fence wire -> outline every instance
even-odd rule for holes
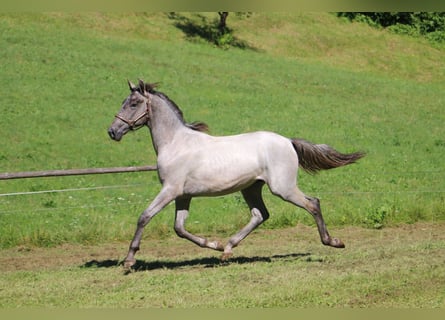
[[[0,197],[19,196],[34,195],[38,194],[55,193],[73,192],[82,191],[88,191],[134,187],[145,186],[149,184],[145,183],[139,183],[137,184],[115,185],[110,185],[91,187],[70,188],[62,189],[57,189],[33,191],[29,191],[5,193],[0,193]],[[445,193],[445,190],[395,190],[377,191],[370,190],[366,191],[320,191],[316,193],[323,194],[345,194],[349,195],[358,194],[381,194],[394,193],[398,194],[405,193]],[[429,174],[427,175],[438,174],[444,174],[445,171],[439,170],[432,170],[428,171],[412,171],[408,172],[394,171],[368,172],[370,176],[376,176],[376,174],[380,176],[392,175]]]
[[[60,189],[48,190],[32,191],[26,192],[22,192],[4,193],[0,194],[0,197],[14,196],[25,195],[34,195],[36,194],[55,193],[71,192],[82,191],[100,190],[107,189],[114,189],[132,187],[147,185],[141,183],[139,184],[115,185],[101,186],[94,187],[74,188]]]
[[[0,193],[0,198],[37,195],[56,193],[63,193],[89,191],[105,190],[110,189],[122,189],[142,187],[142,186],[147,187],[156,183],[146,183],[124,184],[73,188],[30,191],[4,193]],[[445,193],[445,190],[439,189],[428,189],[426,190],[393,190],[377,191],[373,190],[357,191],[344,191],[340,190],[332,191],[314,191],[318,195],[348,195],[352,196],[357,195],[366,195],[399,194],[441,194]],[[440,175],[445,173],[445,171],[439,170],[436,171],[432,170],[430,171],[420,171],[404,172],[394,171],[368,172],[369,175],[379,176],[398,175],[404,175],[404,176],[421,174],[428,175]],[[81,208],[96,208],[110,206],[117,206],[123,204],[116,203],[112,204],[108,203],[106,204],[86,205],[69,207],[47,208],[36,208],[32,211],[36,212],[54,210],[67,210]],[[0,211],[3,214],[21,212],[21,210],[7,210],[5,211]],[[146,203],[150,200],[144,201],[141,200],[132,204],[139,204]]]

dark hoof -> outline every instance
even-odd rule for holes
[[[345,247],[344,243],[340,240],[336,238],[332,238],[329,245],[336,248],[345,248]]]

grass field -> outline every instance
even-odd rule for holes
[[[3,139],[0,158],[1,172],[153,164],[155,157],[147,131],[142,130],[128,136],[120,143],[113,143],[105,132],[127,91],[126,79],[160,81],[163,90],[182,108],[187,119],[206,121],[216,136],[258,130],[271,130],[289,137],[302,137],[317,143],[327,143],[342,151],[364,150],[369,155],[357,165],[322,173],[313,177],[301,172],[299,186],[307,193],[321,198],[328,225],[354,225],[375,228],[402,223],[443,220],[445,216],[443,175],[445,142],[443,105],[445,101],[443,51],[419,40],[397,36],[363,25],[346,22],[330,14],[272,14],[232,15],[229,21],[237,39],[246,43],[247,49],[219,49],[188,30],[210,23],[214,14],[54,14],[4,15],[0,21],[2,47],[1,124]],[[6,196],[0,197],[0,238],[2,247],[30,244],[47,246],[68,242],[91,243],[131,237],[136,218],[160,188],[154,173],[137,173],[106,176],[51,178],[0,182],[2,194],[66,189],[91,188],[82,191]],[[191,230],[197,232],[230,234],[247,222],[248,216],[244,203],[236,196],[220,199],[199,199],[192,203]],[[266,201],[273,215],[264,228],[278,228],[302,223],[312,225],[312,217],[266,194]],[[147,237],[171,236],[171,208],[169,214],[160,214],[153,222]],[[126,187],[97,190],[93,189],[117,185]]]
[[[443,251],[445,247],[445,224],[418,223],[408,226],[376,230],[348,227],[335,229],[335,234],[341,237],[347,244],[346,250],[338,250],[321,246],[312,228],[303,225],[271,231],[262,229],[256,232],[236,249],[236,255],[227,263],[221,263],[216,253],[201,249],[186,241],[172,238],[144,243],[136,271],[125,275],[123,268],[119,265],[127,244],[119,241],[99,246],[84,246],[67,244],[57,248],[24,248],[3,250],[0,259],[0,308],[28,307],[85,308],[114,308],[179,307],[198,308],[217,307],[236,308],[273,307],[297,307],[312,308],[317,307],[430,308],[445,307],[445,276]]]
[[[431,246],[432,265],[440,265],[438,251],[443,250],[443,239],[411,253],[407,252],[418,243],[427,243],[429,234],[415,228],[425,223],[431,231],[445,221],[444,181],[445,121],[445,81],[444,48],[431,47],[426,41],[392,34],[356,23],[351,23],[326,13],[230,15],[228,22],[235,38],[244,48],[216,48],[200,32],[217,14],[180,13],[174,14],[73,14],[8,14],[0,17],[1,44],[0,124],[2,139],[0,150],[0,172],[155,164],[155,158],[148,132],[144,129],[126,136],[120,144],[110,140],[106,131],[128,90],[126,80],[161,81],[161,89],[180,106],[188,121],[201,120],[209,124],[212,135],[225,135],[257,130],[270,130],[289,137],[301,137],[317,143],[327,143],[344,152],[363,150],[368,154],[359,164],[311,176],[301,171],[298,184],[307,194],[319,197],[328,227],[354,230],[355,234],[381,235],[392,244],[392,230],[410,230],[418,235],[417,243],[400,242],[390,255],[413,262]],[[111,262],[122,258],[139,214],[156,194],[160,187],[155,173],[126,174],[0,181],[0,246],[9,258],[18,252],[33,258],[65,248],[84,254],[83,247],[113,243]],[[193,261],[182,266],[197,277],[196,269],[212,273],[209,277],[232,277],[230,270],[239,269],[238,277],[249,277],[240,270],[261,265],[256,282],[270,268],[278,267],[277,274],[288,268],[287,263],[296,264],[296,269],[315,266],[305,261],[323,255],[339,257],[332,267],[347,267],[349,262],[365,264],[366,257],[358,251],[351,255],[328,251],[318,243],[312,218],[305,212],[285,203],[266,192],[265,197],[271,215],[256,241],[282,234],[282,228],[304,228],[316,244],[309,248],[310,256],[298,255],[275,259],[269,257],[286,253],[265,252],[272,262],[250,260],[251,252],[239,248],[247,263],[237,260],[228,267],[218,267],[206,250],[200,263],[198,251],[186,256],[171,254],[172,261]],[[249,220],[248,209],[238,194],[229,197],[193,200],[187,227],[190,231],[220,238],[233,234]],[[359,269],[358,301],[342,300],[335,295],[319,298],[320,289],[306,289],[308,305],[385,306],[382,286],[389,285],[397,272],[396,266],[390,273],[380,269],[375,287],[365,287],[366,271]],[[36,290],[52,276],[60,280],[72,271],[88,283],[93,276],[114,277],[121,272],[119,268],[79,268],[79,262],[62,263],[61,269],[54,273],[54,265],[15,273],[3,263],[2,267],[9,272],[0,278],[8,285],[21,277],[36,278]],[[173,234],[173,207],[168,207],[146,227],[143,245],[153,245],[160,241],[168,247],[177,241]],[[418,287],[417,294],[425,299],[423,306],[443,306],[443,292],[428,280],[436,276],[443,289],[443,267],[431,268],[423,284],[433,287],[434,298]],[[396,281],[392,306],[414,306],[415,293],[403,293],[403,287],[419,280],[427,268],[427,260],[420,260],[423,267],[405,284]],[[71,283],[57,289],[51,285],[46,289],[53,295],[30,300],[29,305],[67,305],[71,303],[56,299],[80,283]],[[257,295],[239,305],[259,304],[281,306],[282,297],[289,294],[295,305],[303,306],[293,294],[275,292],[269,303]],[[110,304],[117,303],[132,288],[127,279],[155,281],[144,272],[118,280],[120,290]],[[181,262],[171,262],[172,267],[154,268],[172,281],[184,281]],[[105,305],[110,296],[106,294],[97,301],[89,299],[73,301],[72,305]],[[326,284],[334,286],[338,281],[348,285],[353,273],[346,272],[340,280],[331,274]],[[20,293],[8,300],[7,291],[0,291],[3,306],[10,306]],[[217,299],[208,306],[236,306],[236,298],[229,304]],[[177,296],[174,305],[194,304]],[[329,268],[329,258],[323,258],[316,265]],[[143,256],[147,270],[153,256]],[[124,306],[138,305],[129,298]],[[377,257],[384,243],[374,248]],[[380,301],[364,298],[367,292]],[[269,282],[277,286],[283,276]],[[404,275],[409,273],[406,265],[400,270]],[[303,278],[303,274],[290,274],[289,277]],[[388,252],[382,250],[383,265]],[[284,245],[285,252],[295,253]],[[224,281],[218,290],[222,295]],[[203,268],[207,263],[216,268]]]

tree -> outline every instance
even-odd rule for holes
[[[229,12],[218,12],[220,18],[218,26],[218,28],[221,34],[223,34],[227,32],[228,31],[226,23],[226,20],[229,14]]]
[[[340,12],[338,16],[347,18],[353,21],[365,22],[373,26],[386,28],[396,33],[402,34],[406,34],[414,36],[421,36],[425,37],[431,41],[438,43],[445,43],[445,12]]]

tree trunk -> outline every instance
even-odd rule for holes
[[[218,13],[220,17],[220,21],[218,27],[219,31],[223,34],[227,31],[226,22],[226,20],[228,16],[229,12],[218,12]]]

